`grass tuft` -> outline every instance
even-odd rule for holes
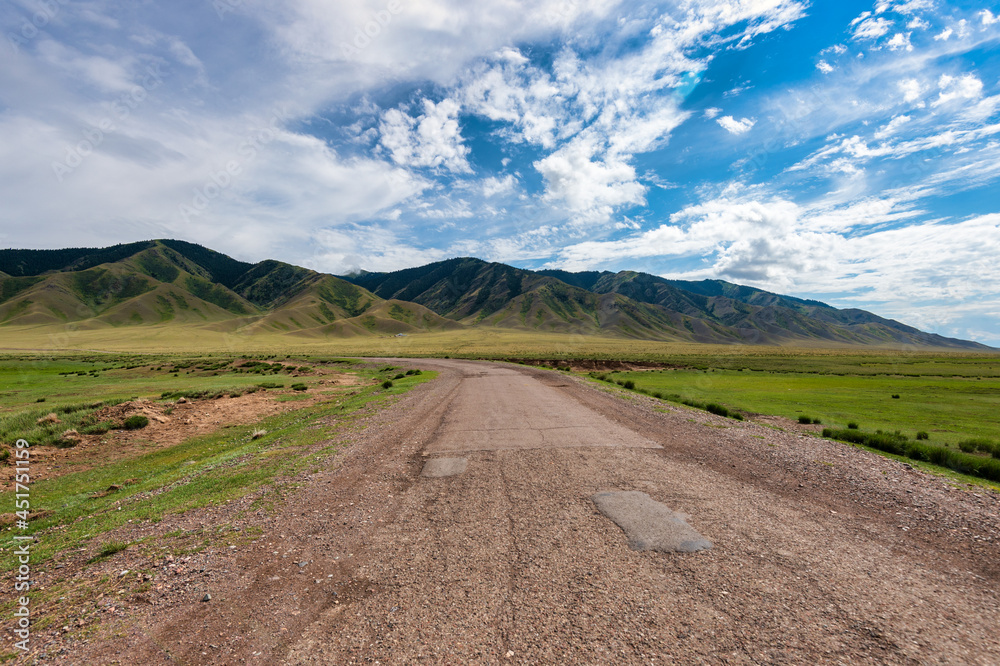
[[[115,540],[116,541],[110,541],[103,545],[102,547],[95,556],[89,559],[87,563],[90,564],[110,557],[119,552],[126,550],[131,545],[127,542]]]
[[[136,414],[128,417],[123,423],[123,429],[130,430],[136,430],[144,428],[149,425],[149,418],[143,415]]]

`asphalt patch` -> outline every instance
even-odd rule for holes
[[[462,473],[467,469],[467,458],[436,458],[427,461],[424,466],[421,475],[425,477],[429,477],[436,478],[454,476]]]
[[[596,494],[591,498],[601,513],[614,522],[625,532],[631,550],[646,551],[693,553],[711,548],[713,544],[687,524],[685,515],[673,511],[665,505],[650,498],[647,494],[636,491],[610,491]]]

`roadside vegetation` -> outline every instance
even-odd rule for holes
[[[588,372],[590,378],[661,399],[737,419],[759,416],[780,416],[804,426],[826,425],[821,435],[920,463],[927,463],[992,482],[1000,482],[1000,428],[994,415],[1000,410],[1000,356],[950,356],[914,355],[899,359],[847,354],[843,359],[828,355],[782,357],[757,354],[744,359],[722,358],[675,359],[677,365],[629,371]]]
[[[166,515],[221,503],[256,493],[259,506],[272,506],[283,495],[286,480],[305,470],[314,470],[341,447],[348,427],[367,409],[434,377],[435,373],[389,368],[378,369],[337,358],[310,357],[306,372],[300,361],[268,360],[270,373],[276,364],[295,369],[278,371],[295,377],[295,386],[265,382],[237,358],[211,357],[192,359],[155,357],[101,358],[70,357],[58,359],[0,358],[0,373],[31,390],[0,393],[0,465],[11,468],[13,443],[20,438],[28,439],[32,453],[58,446],[65,430],[73,427],[79,433],[104,434],[113,429],[145,431],[151,420],[136,413],[116,423],[95,423],[94,414],[136,398],[159,406],[159,413],[168,413],[178,401],[205,401],[260,391],[276,392],[275,398],[313,396],[308,404],[246,425],[229,426],[167,446],[149,447],[123,457],[110,447],[107,457],[100,457],[100,445],[89,454],[85,468],[75,472],[72,465],[64,465],[65,473],[30,482],[31,519],[26,530],[15,530],[12,519],[16,501],[12,486],[0,493],[0,512],[4,517],[0,541],[0,567],[10,570],[16,566],[12,537],[30,535],[39,538],[32,550],[32,564],[39,567],[52,558],[65,559],[73,551],[85,553],[92,563],[109,558],[130,545],[107,535],[130,523],[156,523]],[[323,378],[353,377],[351,384],[323,383]]]

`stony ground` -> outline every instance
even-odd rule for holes
[[[441,376],[364,421],[349,443],[275,512],[241,512],[250,502],[178,516],[157,529],[228,530],[217,546],[187,557],[103,564],[111,572],[130,569],[97,605],[102,614],[47,636],[41,663],[195,664],[506,663],[654,664],[659,663],[999,663],[1000,495],[950,482],[870,453],[768,424],[740,423],[537,369],[459,361],[418,361],[414,366],[439,371]],[[641,491],[680,514],[715,546],[695,554],[630,551],[622,531],[596,509],[590,497],[607,490]],[[450,477],[420,476],[427,459],[465,458],[465,470]]]

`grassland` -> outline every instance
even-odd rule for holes
[[[804,415],[831,427],[844,428],[853,422],[868,430],[902,431],[912,437],[921,431],[927,432],[933,442],[952,445],[969,438],[1000,438],[1000,428],[995,417],[1000,410],[1000,363],[993,361],[968,362],[923,360],[919,363],[891,364],[869,362],[856,369],[865,374],[840,374],[845,369],[838,364],[836,374],[822,371],[802,372],[783,370],[787,359],[777,359],[771,370],[763,370],[768,364],[758,358],[754,364],[757,370],[683,369],[615,373],[614,379],[634,382],[636,387],[701,402],[714,402],[739,411],[780,416],[795,420]],[[829,359],[803,359],[802,365],[808,367],[811,361],[822,364]],[[887,374],[873,374],[874,369],[880,369]],[[919,371],[933,374],[915,374]]]
[[[263,491],[262,500],[281,491],[280,480],[317,465],[317,458],[335,453],[345,436],[343,432],[362,409],[400,394],[433,377],[433,373],[407,374],[391,367],[371,368],[332,358],[291,359],[282,356],[280,362],[262,355],[258,360],[226,356],[91,355],[40,358],[24,356],[0,358],[0,374],[6,389],[0,397],[0,440],[8,451],[19,436],[31,439],[34,451],[49,435],[36,427],[37,414],[53,410],[66,418],[95,409],[95,405],[137,397],[168,405],[181,396],[233,395],[264,384],[274,392],[276,385],[289,386],[280,395],[285,398],[314,397],[312,404],[246,425],[225,428],[172,445],[124,457],[118,454],[94,461],[87,468],[30,483],[32,520],[25,531],[7,527],[6,534],[42,536],[31,552],[35,567],[77,548],[92,551],[97,560],[109,544],[107,534],[129,522],[157,522],[165,516]],[[312,376],[313,369],[333,367],[337,373],[357,376],[359,383],[349,386],[320,385],[320,378],[331,374]],[[15,568],[11,536],[1,540],[0,565],[6,572]],[[14,512],[15,502],[13,487],[0,492],[0,512]],[[77,407],[68,415],[59,409]]]
[[[260,331],[254,334],[238,334],[221,327],[169,324],[159,325],[105,327],[87,330],[73,325],[36,327],[4,326],[0,331],[0,352],[23,351],[52,354],[63,351],[109,353],[191,353],[192,349],[205,353],[283,353],[355,356],[451,357],[456,358],[594,359],[677,362],[716,367],[754,367],[750,361],[759,357],[768,369],[782,363],[791,370],[806,358],[811,367],[837,372],[880,374],[881,368],[863,369],[866,362],[892,365],[952,359],[959,366],[968,362],[978,366],[981,359],[994,359],[995,373],[1000,376],[1000,350],[995,354],[970,354],[962,352],[941,352],[905,345],[873,347],[815,345],[790,347],[738,345],[715,345],[543,332],[531,332],[489,327],[421,333],[403,336],[375,335],[345,337]]]

